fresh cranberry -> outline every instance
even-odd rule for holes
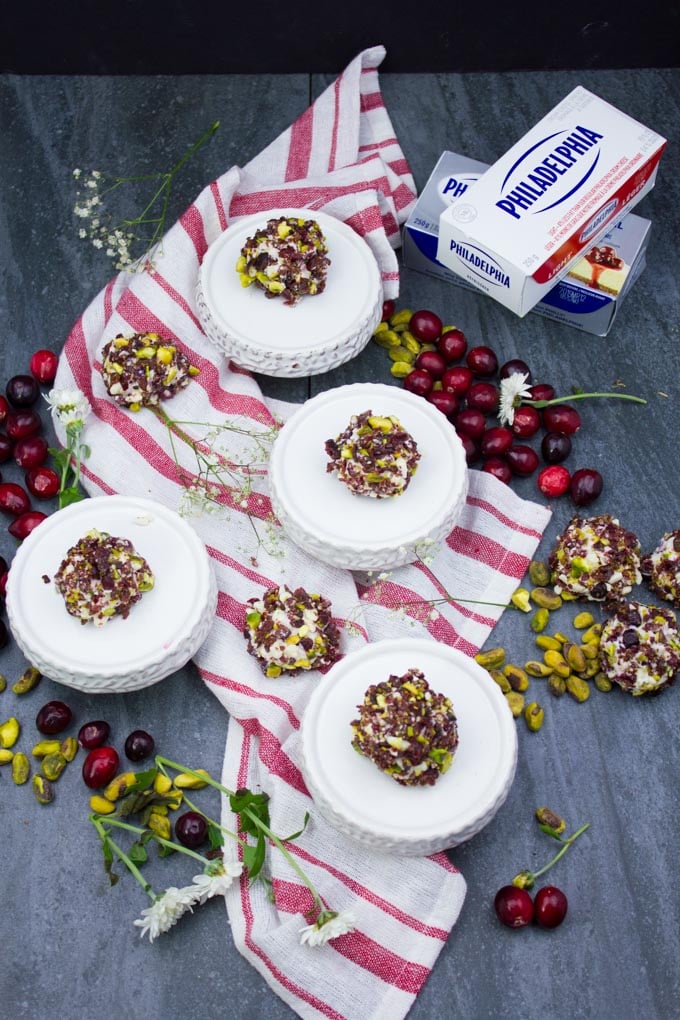
[[[435,379],[440,379],[446,369],[446,363],[442,355],[436,351],[422,351],[416,359],[415,364],[416,369],[423,369],[428,372]]]
[[[552,465],[541,470],[537,479],[538,488],[547,498],[557,498],[565,494],[569,488],[571,478],[570,473],[566,468],[560,465]]]
[[[40,466],[31,469],[25,473],[25,478],[26,486],[28,490],[35,498],[46,499],[56,496],[59,491],[60,483],[59,477],[53,469],[44,466]]]
[[[511,928],[520,928],[530,924],[534,916],[534,904],[530,895],[527,890],[518,888],[512,885],[506,885],[497,891],[494,901],[494,906],[497,917],[503,924]]]
[[[468,407],[478,410],[485,414],[489,415],[493,414],[497,411],[499,404],[499,390],[493,383],[480,381],[472,384],[467,392],[467,403]]]
[[[16,407],[26,407],[31,405],[36,402],[40,394],[39,388],[35,379],[32,375],[24,374],[12,376],[8,381],[5,390],[8,401]]]
[[[515,409],[513,422],[511,427],[514,434],[522,438],[529,438],[537,433],[541,425],[541,417],[539,412],[536,408],[526,405],[522,405]]]
[[[471,408],[463,408],[457,415],[454,422],[457,432],[462,435],[466,435],[475,440],[479,440],[484,433],[486,428],[486,418],[482,412]]]
[[[9,533],[15,538],[22,541],[40,524],[47,518],[47,515],[40,511],[30,510],[16,517],[8,527]]]
[[[85,784],[92,789],[98,789],[107,785],[114,777],[118,771],[120,759],[117,751],[112,746],[99,746],[89,752],[83,764],[82,773]]]
[[[439,337],[441,333],[443,325],[442,321],[437,314],[429,310],[419,310],[413,313],[409,322],[409,331],[420,341],[426,343],[434,343]]]
[[[136,762],[140,761],[150,756],[154,752],[155,744],[153,737],[146,731],[139,729],[131,732],[125,740],[124,749],[126,757],[130,760]]]
[[[6,417],[10,410],[10,406],[7,400],[4,396],[0,395],[0,424],[5,421]]]
[[[459,400],[456,394],[443,390],[433,390],[428,395],[426,399],[448,417],[455,415],[459,407]]]
[[[29,369],[33,377],[41,384],[50,384],[55,378],[58,365],[58,357],[53,351],[46,349],[41,349],[34,352],[30,360]]]
[[[535,384],[530,387],[530,399],[535,400],[551,400],[555,398],[555,389],[549,384]]]
[[[390,319],[395,312],[396,306],[395,301],[391,299],[387,299],[383,301],[382,310],[382,321],[386,321]]]
[[[439,339],[437,346],[439,351],[449,364],[459,361],[465,355],[468,346],[466,337],[460,329],[454,328],[444,331]]]
[[[502,457],[509,451],[513,441],[513,435],[510,429],[503,426],[496,426],[487,429],[481,438],[480,445],[482,456],[487,457]]]
[[[184,813],[176,820],[174,828],[176,838],[183,845],[191,849],[196,849],[204,843],[208,834],[208,824],[206,818],[198,812],[193,811],[189,811]]]
[[[482,471],[493,475],[506,484],[510,483],[512,476],[512,472],[510,466],[505,460],[498,457],[489,457],[482,465]]]
[[[16,440],[31,436],[39,432],[42,426],[41,420],[37,412],[30,408],[22,408],[8,412],[5,425],[7,434],[11,439]]]
[[[458,435],[464,450],[467,464],[469,465],[477,461],[481,456],[478,445],[471,436],[459,432]]]
[[[10,437],[0,433],[0,464],[10,459],[13,452],[14,444]]]
[[[498,360],[494,351],[488,346],[480,345],[469,350],[466,360],[467,364],[476,377],[488,378],[494,375],[498,369]]]
[[[17,483],[11,482],[0,482],[0,511],[15,517],[19,516],[30,510],[30,499],[24,488]]]
[[[6,596],[6,589],[9,572],[7,569],[2,573],[0,575],[0,597],[5,598]]]
[[[572,475],[569,488],[572,501],[578,506],[585,506],[590,504],[601,494],[603,487],[603,480],[601,475],[596,469],[578,469]]]
[[[41,733],[49,735],[57,734],[67,728],[70,724],[72,720],[72,710],[65,702],[58,700],[54,700],[43,705],[36,715],[35,723],[37,728]]]
[[[546,886],[539,889],[535,894],[534,907],[534,917],[537,924],[544,928],[549,929],[555,928],[562,923],[566,916],[568,908],[567,896],[558,888],[553,886]]]
[[[548,432],[544,436],[541,442],[541,453],[545,462],[549,464],[555,464],[563,462],[571,454],[572,444],[570,437],[565,434],[553,432]]]
[[[473,374],[466,366],[453,366],[445,371],[441,378],[443,389],[463,396],[468,390],[473,381]]]
[[[99,747],[104,744],[110,734],[110,725],[105,720],[96,720],[83,724],[79,730],[77,739],[80,746],[85,749],[90,750]]]
[[[414,368],[404,379],[404,388],[410,392],[420,396],[427,396],[431,391],[435,382],[431,374],[424,369]]]
[[[534,473],[539,464],[539,458],[537,453],[530,446],[518,444],[510,448],[506,453],[505,457],[510,466],[513,473],[521,477],[526,477]]]
[[[499,375],[501,379],[505,379],[514,374],[522,374],[527,376],[526,382],[531,383],[531,372],[528,365],[522,360],[517,358],[509,360],[502,365],[499,371]]]
[[[43,464],[47,457],[48,453],[48,444],[44,437],[40,435],[33,435],[16,441],[13,452],[14,459],[18,466],[25,469],[35,468]]]
[[[581,417],[576,409],[565,404],[558,404],[544,408],[543,413],[544,426],[549,431],[571,435],[577,432],[581,426]]]

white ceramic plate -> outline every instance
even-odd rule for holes
[[[498,686],[475,661],[449,646],[425,639],[406,638],[395,641],[380,641],[348,655],[333,666],[320,680],[306,708],[301,727],[302,765],[305,782],[316,804],[327,820],[343,833],[377,850],[410,854],[430,854],[468,841],[489,823],[507,797],[515,774],[517,758],[516,723]],[[391,673],[400,676],[411,668],[421,669],[432,689],[451,698],[458,723],[459,743],[451,768],[430,787],[404,787],[382,772],[372,761],[351,748],[351,723],[369,685],[388,679]]]
[[[183,666],[203,643],[211,626],[216,604],[216,584],[206,549],[196,532],[177,513],[151,500],[132,497],[106,496],[83,500],[51,515],[23,541],[15,555],[8,580],[7,603],[9,623],[15,638],[27,659],[50,679],[90,693],[134,690],[155,683]],[[146,559],[155,577],[154,587],[132,606],[128,618],[115,617],[101,627],[82,623],[68,613],[52,579],[69,549],[91,528],[130,540],[138,553]]]
[[[237,220],[209,247],[199,271],[196,299],[199,317],[207,336],[236,364],[256,372],[287,377],[307,376],[327,371],[351,359],[364,348],[381,318],[383,294],[380,272],[374,256],[366,242],[342,221],[321,212],[304,209],[279,209],[255,214]],[[270,220],[283,215],[316,220],[326,237],[330,263],[325,290],[321,294],[304,297],[292,308],[279,299],[268,299],[262,290],[254,285],[243,288],[235,267],[246,239]]]
[[[393,568],[413,560],[425,541],[439,542],[452,530],[464,506],[468,487],[468,472],[463,446],[449,420],[429,402],[393,385],[353,384],[326,391],[307,401],[286,423],[275,440],[270,460],[270,490],[275,513],[291,540],[317,558],[334,565],[354,569]],[[405,492],[394,498],[381,500],[353,494],[335,473],[328,473],[325,441],[340,434],[347,426],[352,415],[369,410],[378,415],[395,415],[416,441],[421,458]]]

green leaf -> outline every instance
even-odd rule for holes
[[[154,768],[137,773],[135,781],[128,789],[128,793],[138,792],[147,790],[153,784],[158,773],[158,768]]]
[[[80,444],[79,451],[81,459],[88,459],[91,455],[91,447],[86,444]]]
[[[222,847],[224,842],[222,831],[216,826],[212,824],[209,824],[208,829],[208,838],[212,851]]]
[[[64,489],[59,495],[59,509],[63,509],[67,506],[85,499],[84,495],[76,486],[72,486]]]
[[[48,452],[52,457],[57,468],[61,471],[69,465],[70,461],[70,453],[66,449],[60,448],[48,448]]]
[[[131,861],[136,865],[144,864],[148,859],[148,853],[141,841],[134,842],[129,850],[128,855]]]
[[[248,833],[259,837],[261,829],[256,820],[258,820],[268,828],[270,823],[268,804],[269,796],[264,793],[256,794],[247,789],[241,789],[232,794],[229,799],[231,809],[234,813],[239,815],[242,830]]]
[[[107,839],[102,840],[102,846],[105,870],[109,878],[111,886],[114,886],[118,881],[118,875],[113,871],[114,855]]]
[[[176,852],[175,848],[158,843],[158,857],[163,858],[170,856]]]
[[[253,880],[257,878],[263,866],[265,858],[265,843],[264,838],[259,838],[255,845],[249,845],[244,848],[243,855],[243,859],[244,865],[247,869],[250,879]]]
[[[293,841],[299,837],[305,830],[307,826],[310,816],[310,812],[306,811],[304,816],[302,828],[293,834],[281,839],[283,843]]]

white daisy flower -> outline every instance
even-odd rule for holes
[[[140,937],[148,933],[150,942],[171,928],[184,913],[188,910],[192,912],[192,906],[195,901],[195,887],[189,887],[179,888],[170,886],[162,895],[156,898],[150,907],[142,910],[142,917],[134,921],[134,925],[141,928]]]
[[[235,879],[242,874],[243,866],[241,862],[219,862],[210,867],[203,873],[193,877],[195,901],[201,904],[205,903],[207,899],[220,895],[224,895]]]
[[[499,413],[498,415],[501,425],[513,425],[515,409],[520,406],[523,400],[532,398],[528,382],[529,377],[527,373],[514,373],[506,378],[501,380],[500,385]]]
[[[82,392],[76,389],[52,389],[45,397],[54,420],[59,422],[66,427],[78,423],[82,424],[91,412],[91,406],[88,400]]]
[[[339,936],[353,931],[356,926],[356,920],[353,914],[348,911],[337,912],[331,911],[321,911],[315,923],[300,929],[300,943],[313,947],[325,945],[329,941]]]

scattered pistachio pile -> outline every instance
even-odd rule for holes
[[[552,615],[569,599],[557,593],[549,586],[550,574],[549,567],[541,561],[531,561],[528,574],[533,589],[518,588],[510,599],[515,607],[526,613],[532,613],[531,628],[535,635],[535,644],[542,654],[541,658],[529,659],[522,667],[506,662],[506,651],[500,646],[478,653],[475,657],[478,664],[485,668],[503,692],[514,717],[523,716],[529,730],[535,732],[541,729],[544,719],[544,709],[536,699],[527,700],[532,678],[543,679],[551,696],[560,697],[566,693],[581,704],[590,697],[591,683],[603,694],[612,690],[612,683],[600,668],[599,651],[602,627],[588,610],[578,613],[572,622],[577,634],[572,637],[558,630],[550,634],[545,633],[549,626]]]

